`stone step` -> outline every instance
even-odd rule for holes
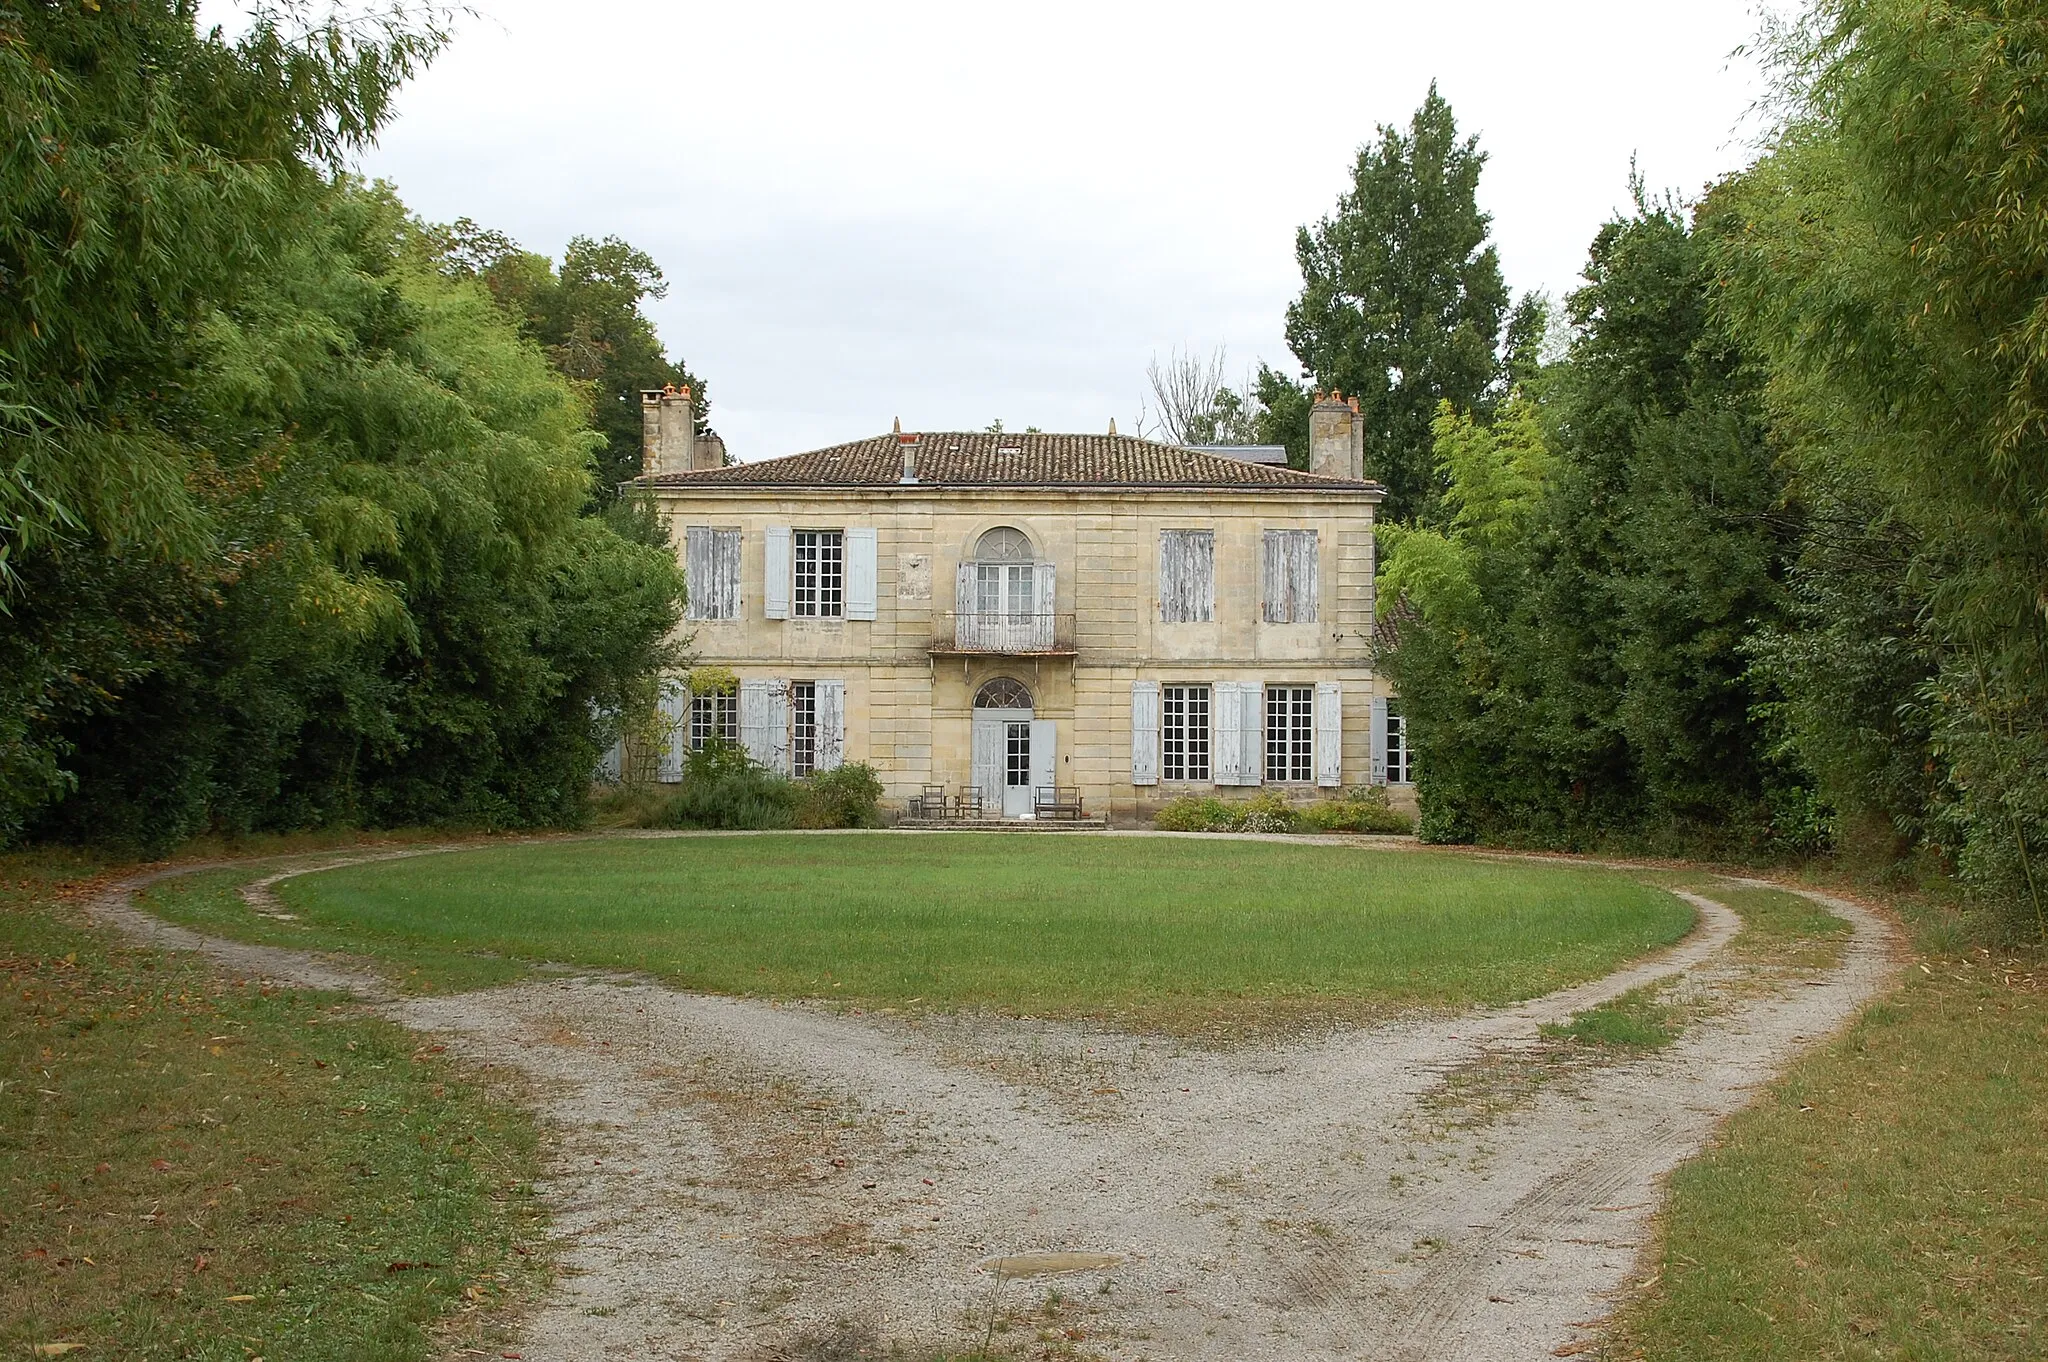
[[[1039,820],[988,818],[966,820],[909,818],[900,819],[893,825],[899,829],[991,832],[1042,832],[1103,831],[1109,826],[1106,819],[1097,817],[1072,820],[1043,819]]]

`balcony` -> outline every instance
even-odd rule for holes
[[[934,655],[1002,655],[1075,656],[1074,615],[1031,612],[977,611],[973,612],[950,612],[938,617],[939,629],[928,651]]]

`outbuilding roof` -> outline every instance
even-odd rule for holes
[[[1226,488],[1379,493],[1380,484],[1308,473],[1124,435],[962,432],[926,432],[882,435],[789,456],[710,469],[668,473],[635,479],[634,486],[661,488],[732,486],[741,487],[1035,487]],[[905,451],[910,453],[916,484],[903,483]]]

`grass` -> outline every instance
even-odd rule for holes
[[[1916,913],[1911,922],[1918,948],[1899,988],[1867,1009],[1846,1032],[1802,1059],[1727,1127],[1713,1150],[1675,1173],[1649,1289],[1621,1313],[1600,1355],[1677,1362],[1913,1359],[1917,1362],[2048,1357],[2042,1294],[2048,1270],[2048,990],[2034,960],[1957,949],[1954,916]],[[1782,951],[1794,914],[1786,913],[1782,933],[1760,932],[1750,948]],[[1839,946],[1839,932],[1821,931],[1793,953]]]
[[[968,834],[914,838],[874,835],[642,839],[518,844],[324,871],[277,886],[299,924],[280,924],[216,903],[212,925],[358,950],[408,970],[445,971],[451,955],[487,953],[492,970],[545,960],[648,972],[688,988],[744,995],[829,998],[860,1006],[977,1007],[1024,1014],[1109,1016],[1176,1029],[1201,1029],[1209,1020],[1347,1014],[1375,1008],[1506,1003],[1597,975],[1686,934],[1693,911],[1668,895],[1609,870],[1484,862],[1458,856],[1190,839],[1026,838]]]
[[[1544,1038],[1622,1050],[1641,1050],[1659,1048],[1676,1040],[1681,1031],[1672,1006],[1666,999],[1667,986],[1661,982],[1633,989],[1607,1003],[1578,1012],[1566,1023],[1544,1023],[1539,1029]]]
[[[61,1356],[60,1344],[81,1344],[79,1358],[153,1356],[241,1362],[258,1355],[308,1362],[394,1362],[438,1356],[463,1343],[494,1343],[508,1306],[537,1287],[547,1268],[540,1211],[529,1190],[536,1157],[532,1124],[485,1094],[411,1034],[321,996],[218,980],[194,959],[112,944],[71,908],[101,867],[72,856],[0,857],[0,1356]]]

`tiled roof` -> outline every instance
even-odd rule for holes
[[[923,433],[913,437],[918,487],[1074,486],[1263,488],[1311,490],[1380,491],[1379,484],[1306,473],[1123,435],[959,432]],[[770,460],[637,479],[635,485],[657,487],[729,486],[875,487],[900,485],[905,436],[884,435]]]

